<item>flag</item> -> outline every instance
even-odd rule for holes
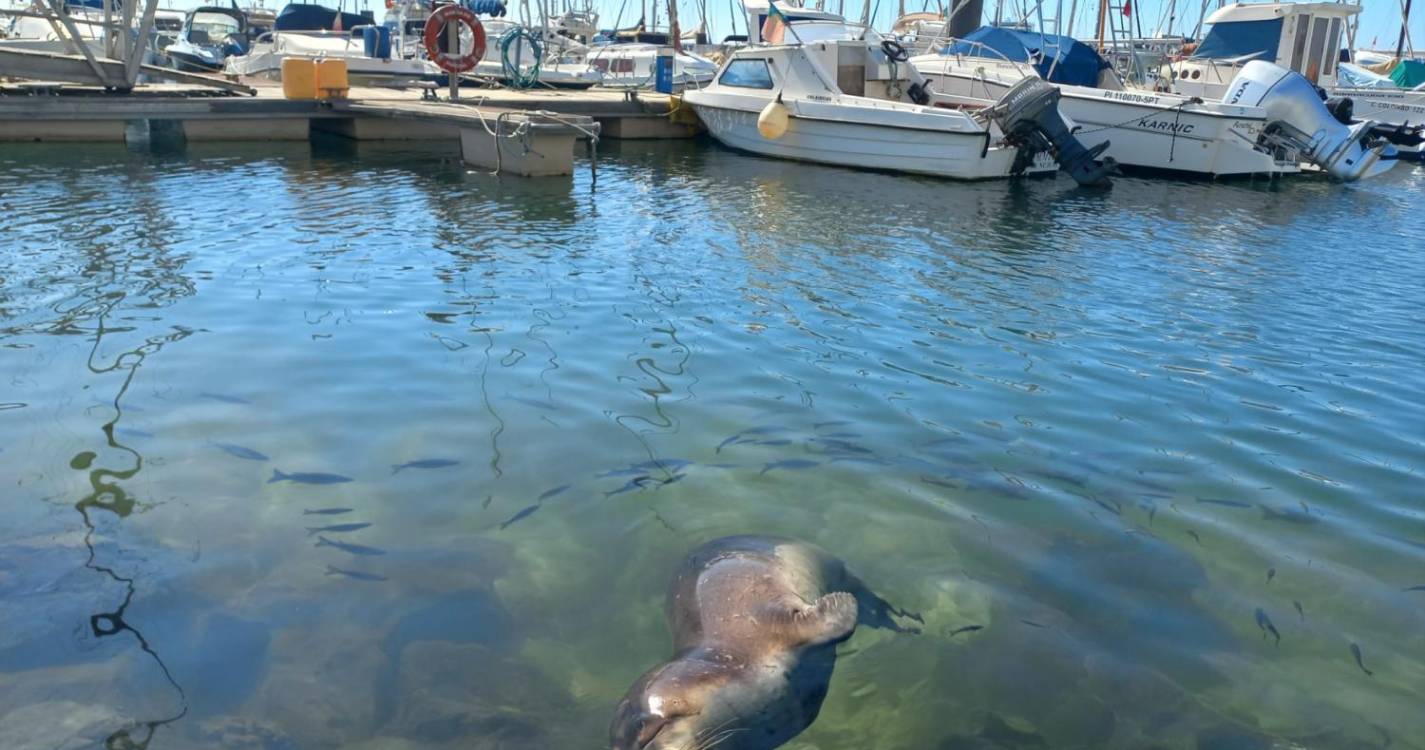
[[[787,26],[787,18],[777,9],[773,3],[769,2],[768,14],[761,31],[763,43],[780,44],[783,40],[783,36]]]
[[[1122,15],[1125,17],[1132,17],[1132,0],[1125,0],[1125,1],[1122,7]]]

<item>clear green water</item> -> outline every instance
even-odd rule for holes
[[[470,173],[441,150],[339,144],[193,147],[171,154],[82,146],[0,148],[0,748],[25,748],[596,748],[627,684],[669,652],[660,598],[677,561],[696,544],[730,532],[791,534],[825,546],[892,602],[925,617],[920,637],[861,630],[844,647],[820,720],[788,746],[802,750],[1041,748],[1425,748],[1425,591],[1425,556],[1422,212],[1425,172],[1404,168],[1370,184],[1214,184],[1122,179],[1107,197],[1058,180],[964,185],[757,160],[698,143],[605,146],[597,180],[525,180]],[[344,474],[346,484],[268,483],[274,470]],[[393,472],[392,466],[429,458],[459,463]],[[350,523],[369,527],[309,535],[305,528]]]

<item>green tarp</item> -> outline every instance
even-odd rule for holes
[[[1389,77],[1401,88],[1413,88],[1425,82],[1425,61],[1417,60],[1401,60],[1392,70]]]

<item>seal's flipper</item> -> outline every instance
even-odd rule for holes
[[[850,635],[857,625],[858,604],[855,596],[846,592],[834,592],[822,596],[809,606],[801,600],[783,600],[768,604],[763,615],[772,627],[778,630],[791,645],[819,645],[840,640]]]

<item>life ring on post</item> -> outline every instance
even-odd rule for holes
[[[426,21],[423,32],[424,47],[430,60],[441,69],[449,73],[461,73],[473,70],[486,53],[486,36],[482,25],[474,13],[460,5],[447,4],[438,6]],[[447,26],[451,23],[461,24],[467,28],[474,42],[470,51],[462,56],[458,50],[447,51],[443,49],[447,33]]]

